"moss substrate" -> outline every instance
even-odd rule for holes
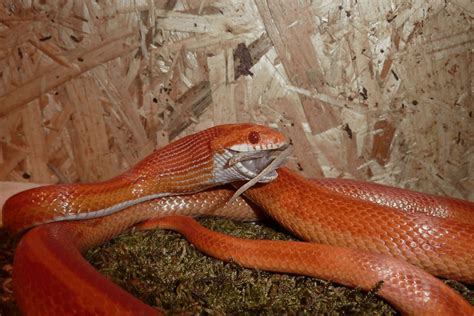
[[[307,277],[272,273],[243,268],[234,263],[225,263],[203,255],[177,233],[160,230],[145,232],[137,232],[121,236],[105,245],[89,251],[87,257],[99,271],[108,276],[125,289],[151,306],[155,306],[171,314],[241,314],[245,315],[306,314],[312,315],[316,314],[335,315],[339,314],[376,315],[393,315],[397,312],[384,301],[376,296],[376,287],[369,293],[356,289],[350,289],[325,281]],[[260,224],[235,222],[222,219],[202,219],[201,223],[208,228],[241,238],[295,240],[292,236],[281,231],[275,224],[269,223]],[[461,284],[454,281],[450,283],[469,296],[474,305],[474,293]]]

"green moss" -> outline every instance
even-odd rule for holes
[[[238,314],[335,314],[384,315],[397,314],[392,308],[372,292],[368,293],[335,285],[329,282],[306,277],[272,273],[242,268],[234,263],[224,263],[203,255],[178,234],[173,232],[155,230],[124,235],[103,246],[90,251],[87,256],[100,271],[107,275],[125,289],[149,304],[165,310],[169,313]],[[241,223],[220,219],[203,219],[201,223],[214,230],[243,238],[256,239],[295,239],[275,228],[261,224]]]

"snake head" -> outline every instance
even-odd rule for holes
[[[270,165],[284,151],[289,147],[288,139],[281,133],[271,128],[265,126],[250,124],[240,124],[236,125],[223,125],[218,128],[225,130],[220,137],[216,137],[211,144],[215,153],[214,160],[214,177],[217,183],[224,183],[242,180],[251,180],[258,176],[258,182],[268,182],[274,180],[277,176],[276,169],[285,161],[282,159],[278,160],[278,163]],[[268,171],[269,164],[271,168]]]

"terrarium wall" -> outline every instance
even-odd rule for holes
[[[372,181],[422,191],[474,200],[474,181],[473,28],[474,6],[470,0],[443,1],[200,1],[48,1],[12,1],[0,4],[0,180],[50,183],[104,180],[120,173],[156,149],[181,136],[218,124],[241,122],[253,122],[278,128],[290,137],[295,153],[287,165],[309,177],[341,177]]]

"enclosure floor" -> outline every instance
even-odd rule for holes
[[[141,300],[170,314],[186,313],[233,314],[260,314],[269,315],[285,313],[333,314],[391,315],[397,313],[394,309],[375,295],[376,289],[368,293],[355,289],[351,289],[325,281],[307,277],[273,273],[242,268],[234,263],[225,263],[203,255],[177,233],[159,230],[144,232],[128,232],[101,246],[88,251],[86,258],[102,273]],[[208,228],[244,238],[257,239],[295,239],[283,232],[273,223],[252,224],[235,222],[221,219],[205,219],[200,221]],[[0,257],[2,269],[0,281],[3,285],[3,293],[0,299],[0,315],[19,315],[11,290],[11,268],[14,243],[9,240],[4,232],[0,230]],[[448,285],[452,286],[474,305],[474,288],[454,281],[447,281]]]

